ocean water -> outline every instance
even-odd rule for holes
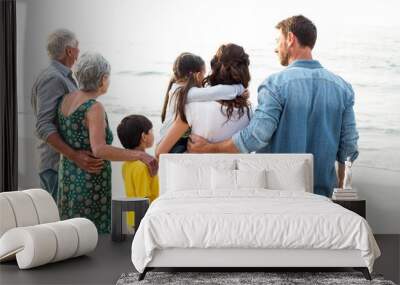
[[[350,30],[330,37],[322,35],[318,39],[314,54],[314,58],[320,61],[323,66],[341,76],[346,80],[351,83],[356,94],[355,108],[357,124],[360,136],[359,144],[360,154],[356,164],[365,167],[369,167],[400,171],[400,29],[389,30],[376,27],[371,27],[364,29]],[[190,51],[200,55],[206,62],[209,71],[209,61],[219,46],[212,42],[208,44],[195,41],[191,43],[185,43],[181,49],[179,45],[171,43],[161,46],[151,41],[135,41],[131,39],[116,49],[107,51],[111,56],[112,70],[111,85],[108,93],[101,99],[104,103],[114,132],[120,120],[128,114],[142,114],[148,116],[154,124],[154,132],[157,137],[160,126],[160,114],[163,100],[170,76],[174,59],[180,52]],[[251,63],[250,68],[252,78],[250,88],[252,105],[256,108],[257,102],[257,86],[270,74],[284,69],[279,65],[277,57],[273,51],[275,43],[274,36],[259,41],[239,42],[250,56]],[[119,143],[117,136],[114,143]],[[153,153],[154,149],[149,152]]]

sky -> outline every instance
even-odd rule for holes
[[[259,41],[273,34],[275,24],[286,17],[300,13],[313,20],[321,32],[330,31],[336,32],[338,26],[344,27],[340,31],[347,32],[360,26],[371,27],[400,27],[400,19],[397,14],[400,9],[400,1],[394,0],[371,1],[351,0],[320,1],[312,0],[295,1],[291,0],[281,1],[242,0],[114,0],[16,0],[20,7],[25,5],[36,17],[35,21],[42,26],[69,26],[74,30],[78,31],[81,38],[100,39],[104,38],[116,40],[120,39],[138,42],[148,42],[167,43],[172,40],[179,46],[184,45],[188,40],[202,42],[206,40],[210,42],[219,41]],[[154,34],[164,34],[154,38]]]

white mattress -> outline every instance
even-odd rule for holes
[[[200,249],[217,248],[276,249],[312,249],[359,250],[366,266],[372,271],[374,260],[381,254],[367,222],[360,216],[332,202],[327,198],[306,192],[293,191],[277,191],[261,189],[248,189],[220,195],[220,197],[203,195],[201,197],[197,191],[190,191],[170,192],[163,195],[153,202],[141,223],[132,243],[132,261],[137,271],[142,272],[153,258],[156,249],[183,248],[196,248]]]

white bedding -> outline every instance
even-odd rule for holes
[[[277,191],[261,189],[248,189],[230,192],[209,193],[194,191],[170,192],[163,195],[153,202],[141,223],[132,243],[132,261],[136,269],[141,273],[152,258],[155,249],[175,248],[267,248],[280,249],[284,248],[295,249],[358,249],[371,273],[374,261],[381,254],[367,222],[360,216],[332,202],[328,198],[305,192],[293,191]]]

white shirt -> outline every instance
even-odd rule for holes
[[[195,102],[199,102],[219,100],[230,100],[235,98],[243,93],[245,89],[240,83],[235,85],[218,85],[210,87],[203,88],[193,87],[189,90],[187,97],[187,103]],[[174,108],[176,103],[176,96],[171,96],[176,90],[180,86],[177,84],[173,84],[170,91],[170,98],[167,109],[166,114],[165,120],[162,125],[160,129],[159,136],[156,141],[157,146],[165,136],[170,128],[174,122],[176,117]]]
[[[202,136],[212,143],[219,142],[232,137],[232,135],[246,127],[249,123],[249,117],[246,111],[239,119],[238,109],[235,108],[230,119],[227,120],[225,105],[221,111],[221,104],[215,101],[210,102],[195,102],[187,104],[185,108],[185,113],[188,123],[191,127],[191,133]]]

